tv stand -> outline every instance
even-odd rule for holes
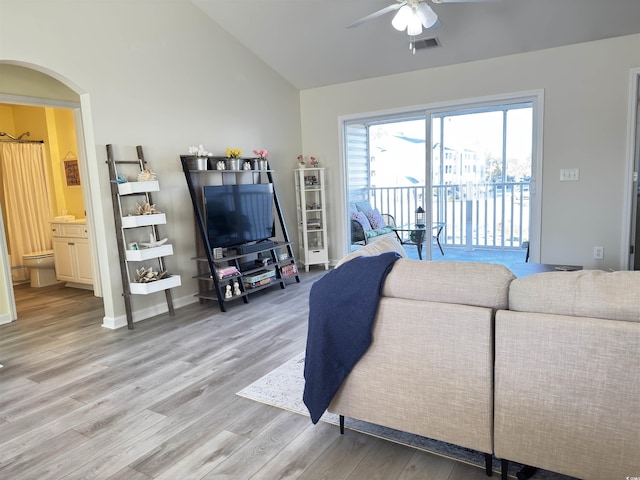
[[[270,249],[274,247],[274,242],[270,240],[263,241],[252,244],[247,244],[241,245],[235,248],[238,255],[245,255],[262,251]]]
[[[228,303],[238,300],[248,303],[250,294],[278,285],[283,290],[287,283],[293,280],[300,282],[296,261],[286,227],[275,187],[273,189],[274,206],[282,233],[281,237],[269,239],[252,244],[246,244],[229,247],[222,258],[214,258],[212,244],[206,231],[203,192],[203,186],[210,185],[274,183],[268,164],[259,170],[201,170],[202,166],[192,155],[179,156],[193,205],[196,228],[196,257],[197,273],[194,278],[198,279],[198,297],[201,303],[217,300],[220,310],[226,312]],[[223,157],[209,157],[207,163],[214,166],[226,159]],[[240,165],[247,163],[257,168],[258,164],[257,159],[242,159]],[[226,267],[236,267],[229,270],[221,270]]]

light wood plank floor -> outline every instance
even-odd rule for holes
[[[176,316],[163,315],[137,323],[135,329],[111,331],[100,326],[103,313],[101,300],[82,290],[56,287],[32,289],[25,285],[15,288],[19,320],[0,329],[0,429],[0,479],[14,480],[77,479],[141,480],[146,479],[291,479],[478,480],[486,478],[482,470],[351,431],[341,436],[336,427],[320,423],[314,426],[308,418],[238,397],[235,393],[305,349],[308,289],[324,270],[313,271],[302,275],[302,282],[254,296],[250,304],[234,303],[225,314],[219,312],[216,303],[196,304],[176,310]]]

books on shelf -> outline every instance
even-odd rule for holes
[[[271,283],[273,279],[273,277],[269,277],[255,282],[244,282],[244,285],[246,289],[252,289],[260,286],[267,285]]]
[[[252,274],[243,276],[243,281],[246,283],[253,283],[258,282],[265,279],[269,279],[277,274],[274,269],[267,269],[256,272]]]
[[[283,278],[288,278],[298,273],[298,272],[296,264],[288,264],[290,265],[285,265],[281,267],[282,275]]]
[[[229,266],[225,267],[221,267],[216,269],[218,278],[221,279],[234,275],[236,275],[239,273],[238,269],[234,266]]]

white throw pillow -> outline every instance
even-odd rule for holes
[[[387,224],[383,217],[377,208],[366,212],[366,216],[370,224],[373,229],[378,229],[383,228],[387,226]]]
[[[373,228],[372,227],[367,217],[364,213],[360,212],[355,212],[357,213],[352,213],[352,219],[356,221],[361,224],[364,231],[369,231]]]

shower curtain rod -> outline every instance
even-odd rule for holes
[[[30,136],[30,132],[27,132],[23,133],[17,137],[14,136],[5,132],[0,132],[0,137],[5,136],[9,137],[10,140],[4,140],[0,139],[0,142],[8,142],[31,143],[44,143],[44,141],[42,140],[23,140],[22,137],[26,136]]]

